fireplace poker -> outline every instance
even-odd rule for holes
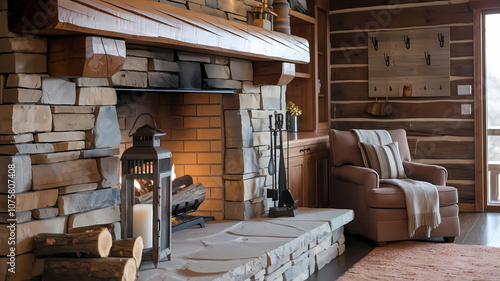
[[[269,120],[270,138],[271,142],[270,151],[271,151],[270,160],[268,166],[268,171],[269,175],[274,175],[275,173],[275,166],[273,156],[273,141],[272,143],[273,136],[272,119],[272,115],[269,115]]]
[[[283,148],[283,139],[282,135],[283,119],[283,114],[279,113],[275,115],[275,124],[276,130],[279,134],[280,143],[279,148],[280,155],[279,164],[278,186],[279,198],[278,206],[283,208],[283,196],[282,196],[286,189],[286,169],[284,161]]]
[[[271,153],[270,160],[268,167],[268,172],[272,177],[272,189],[267,189],[267,197],[272,199],[274,203],[274,208],[278,207],[277,206],[276,200],[277,202],[279,195],[277,188],[276,179],[276,151],[274,151],[276,148],[276,130],[273,126],[272,119],[273,115],[269,115],[270,142],[270,149]]]

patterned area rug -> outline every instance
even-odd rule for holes
[[[338,280],[344,281],[349,280],[461,280],[500,280],[500,248],[481,246],[474,246],[443,243],[411,242],[394,242],[385,247],[377,247],[341,276]]]

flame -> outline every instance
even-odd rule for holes
[[[171,173],[171,183],[174,179],[175,181],[176,176],[175,171],[175,164],[172,164]]]
[[[137,190],[141,191],[142,189],[140,183],[139,184],[138,180],[135,179],[134,182],[134,186]]]

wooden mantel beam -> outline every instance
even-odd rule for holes
[[[260,61],[270,60],[297,63],[308,63],[310,59],[308,41],[303,38],[267,30],[253,26],[235,22],[204,14],[186,10],[162,3],[145,0],[9,0],[9,29],[14,32],[33,33],[51,35],[63,35],[80,33],[122,38],[129,42],[140,43],[221,55],[237,57]]]

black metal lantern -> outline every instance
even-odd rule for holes
[[[171,151],[161,146],[159,137],[166,134],[158,129],[152,116],[148,113],[143,113],[137,117],[129,134],[133,139],[133,146],[125,151],[122,156],[121,218],[122,238],[131,238],[137,236],[137,232],[142,232],[144,243],[143,260],[149,260],[154,262],[156,268],[159,261],[165,258],[171,259]],[[147,182],[149,186],[152,197],[149,204],[136,204],[136,185],[141,182]],[[150,116],[154,126],[144,125],[133,132],[136,124],[140,117],[146,115]]]

